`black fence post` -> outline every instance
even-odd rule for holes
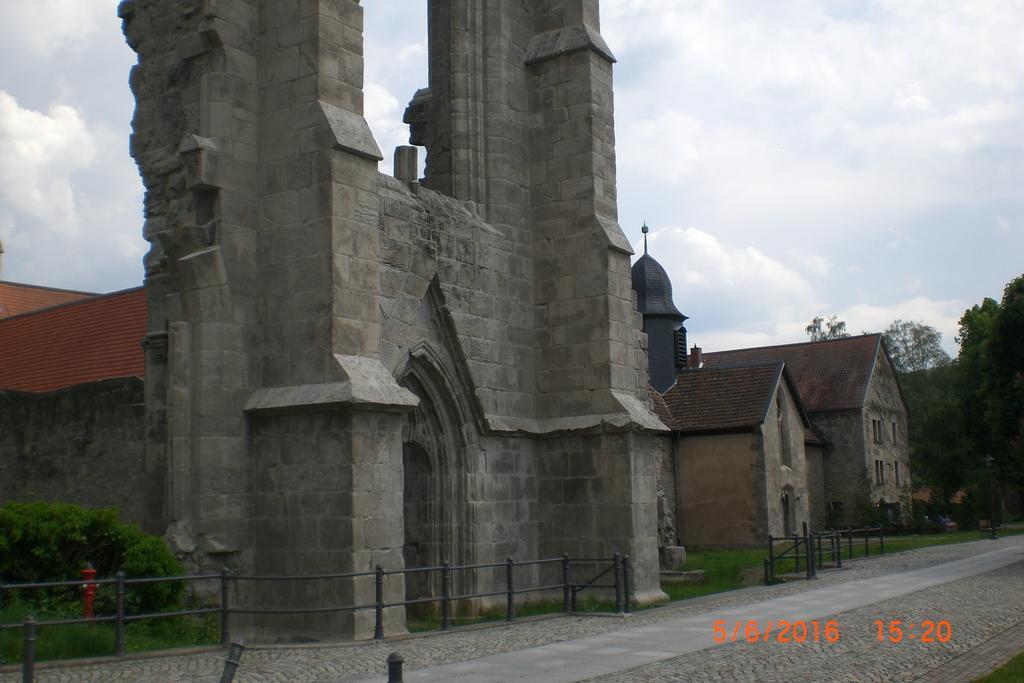
[[[793,547],[794,553],[795,564],[794,573],[800,573],[801,569],[801,553],[800,549],[801,543],[801,538],[798,536],[794,536],[794,549]]]
[[[884,529],[880,528],[879,531],[880,554],[885,555],[884,534]]]
[[[240,642],[234,642],[231,646],[227,657],[225,663],[219,683],[233,683],[235,674],[239,666],[242,655],[245,649],[244,645]]]
[[[563,596],[563,610],[565,613],[569,613],[571,609],[571,591],[569,581],[570,562],[568,553],[563,553],[561,566],[562,570]]]
[[[23,624],[23,650],[22,673],[22,683],[33,683],[34,679],[34,670],[36,643],[36,620],[31,614],[25,617]]]
[[[374,640],[382,640],[384,637],[383,620],[383,595],[384,573],[383,567],[379,564],[375,566],[375,621]]]
[[[848,559],[853,559],[853,537],[852,530],[850,530],[847,535],[848,541]]]
[[[226,648],[230,643],[229,612],[230,608],[229,601],[229,591],[228,580],[229,576],[227,568],[223,567],[220,573],[220,615],[221,645]]]
[[[442,613],[441,630],[448,630],[450,626],[451,616],[451,601],[450,564],[447,562],[442,562]]]
[[[768,573],[770,570],[770,576],[775,577],[775,563],[774,542],[774,538],[770,533],[768,536],[768,556],[767,560],[768,564],[768,570],[766,570],[766,585],[768,585]]]
[[[622,586],[622,574],[621,557],[619,553],[615,553],[612,557],[613,581],[615,596],[615,611],[620,614],[623,613]]]
[[[803,532],[806,556],[806,577],[808,580],[813,578],[814,572],[813,566],[814,560],[813,537],[811,536],[806,522],[803,522],[802,528]]]
[[[868,529],[864,528],[864,547],[865,557],[869,557],[870,553],[869,544],[869,537],[870,533]]]
[[[404,658],[397,652],[392,652],[387,659],[387,664],[388,676],[387,683],[403,683],[403,672]]]
[[[631,588],[631,575],[629,554],[623,557],[623,579],[624,603],[625,613],[629,615],[632,611]]]
[[[769,564],[769,559],[767,558],[763,558],[764,572],[764,585],[769,587],[770,583]]]
[[[125,575],[123,571],[118,571],[115,576],[116,590],[116,607],[115,630],[115,654],[122,657],[125,653]]]
[[[820,535],[815,538],[815,544],[817,548],[818,557],[817,560],[815,572],[819,568],[824,564],[824,559],[822,539]]]
[[[833,531],[833,547],[834,555],[836,560],[837,568],[842,568],[842,559],[841,536],[838,532]]]
[[[515,617],[515,609],[514,600],[515,596],[514,581],[514,561],[511,557],[507,557],[506,562],[506,579],[507,605],[506,620],[512,622]]]

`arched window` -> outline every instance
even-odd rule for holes
[[[778,430],[780,451],[782,464],[789,467],[792,466],[791,450],[789,446],[788,431],[786,427],[786,412],[784,404],[785,398],[785,394],[780,390],[777,396],[777,404],[776,418]]]

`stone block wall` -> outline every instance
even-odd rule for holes
[[[864,439],[866,446],[865,458],[870,482],[869,494],[871,504],[883,500],[888,504],[899,504],[899,513],[894,521],[910,524],[912,517],[912,489],[910,467],[910,451],[906,408],[901,395],[896,375],[885,354],[880,352],[864,402]],[[876,460],[883,461],[885,484],[879,485],[874,476],[874,464]],[[879,420],[882,424],[877,442],[871,424],[872,420]],[[900,483],[896,482],[895,467],[898,462],[900,471]]]
[[[93,508],[114,507],[119,508],[121,521],[145,525],[148,504],[163,502],[159,496],[154,501],[149,496],[155,493],[147,480],[144,464],[145,427],[142,382],[136,377],[83,385],[45,395],[0,391],[0,424],[5,426],[0,436],[0,502],[40,500],[71,503]],[[147,531],[161,533],[163,528]]]
[[[859,523],[858,511],[869,504],[867,493],[869,489],[868,471],[864,455],[865,448],[864,421],[860,410],[817,412],[810,415],[814,425],[828,443],[825,453],[826,500],[829,507],[829,519],[835,527],[851,526]]]

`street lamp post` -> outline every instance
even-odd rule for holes
[[[988,473],[990,500],[990,516],[989,520],[990,534],[990,538],[994,540],[997,538],[996,531],[996,506],[995,483],[995,473],[993,468],[994,458],[989,454],[985,456],[984,463]]]

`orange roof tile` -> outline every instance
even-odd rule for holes
[[[0,320],[0,388],[29,392],[48,392],[84,383],[128,376],[142,377],[144,373],[144,356],[141,344],[147,325],[147,298],[142,287],[83,300]]]
[[[93,293],[44,287],[12,282],[0,282],[0,319],[2,319],[75,301],[97,296]]]

